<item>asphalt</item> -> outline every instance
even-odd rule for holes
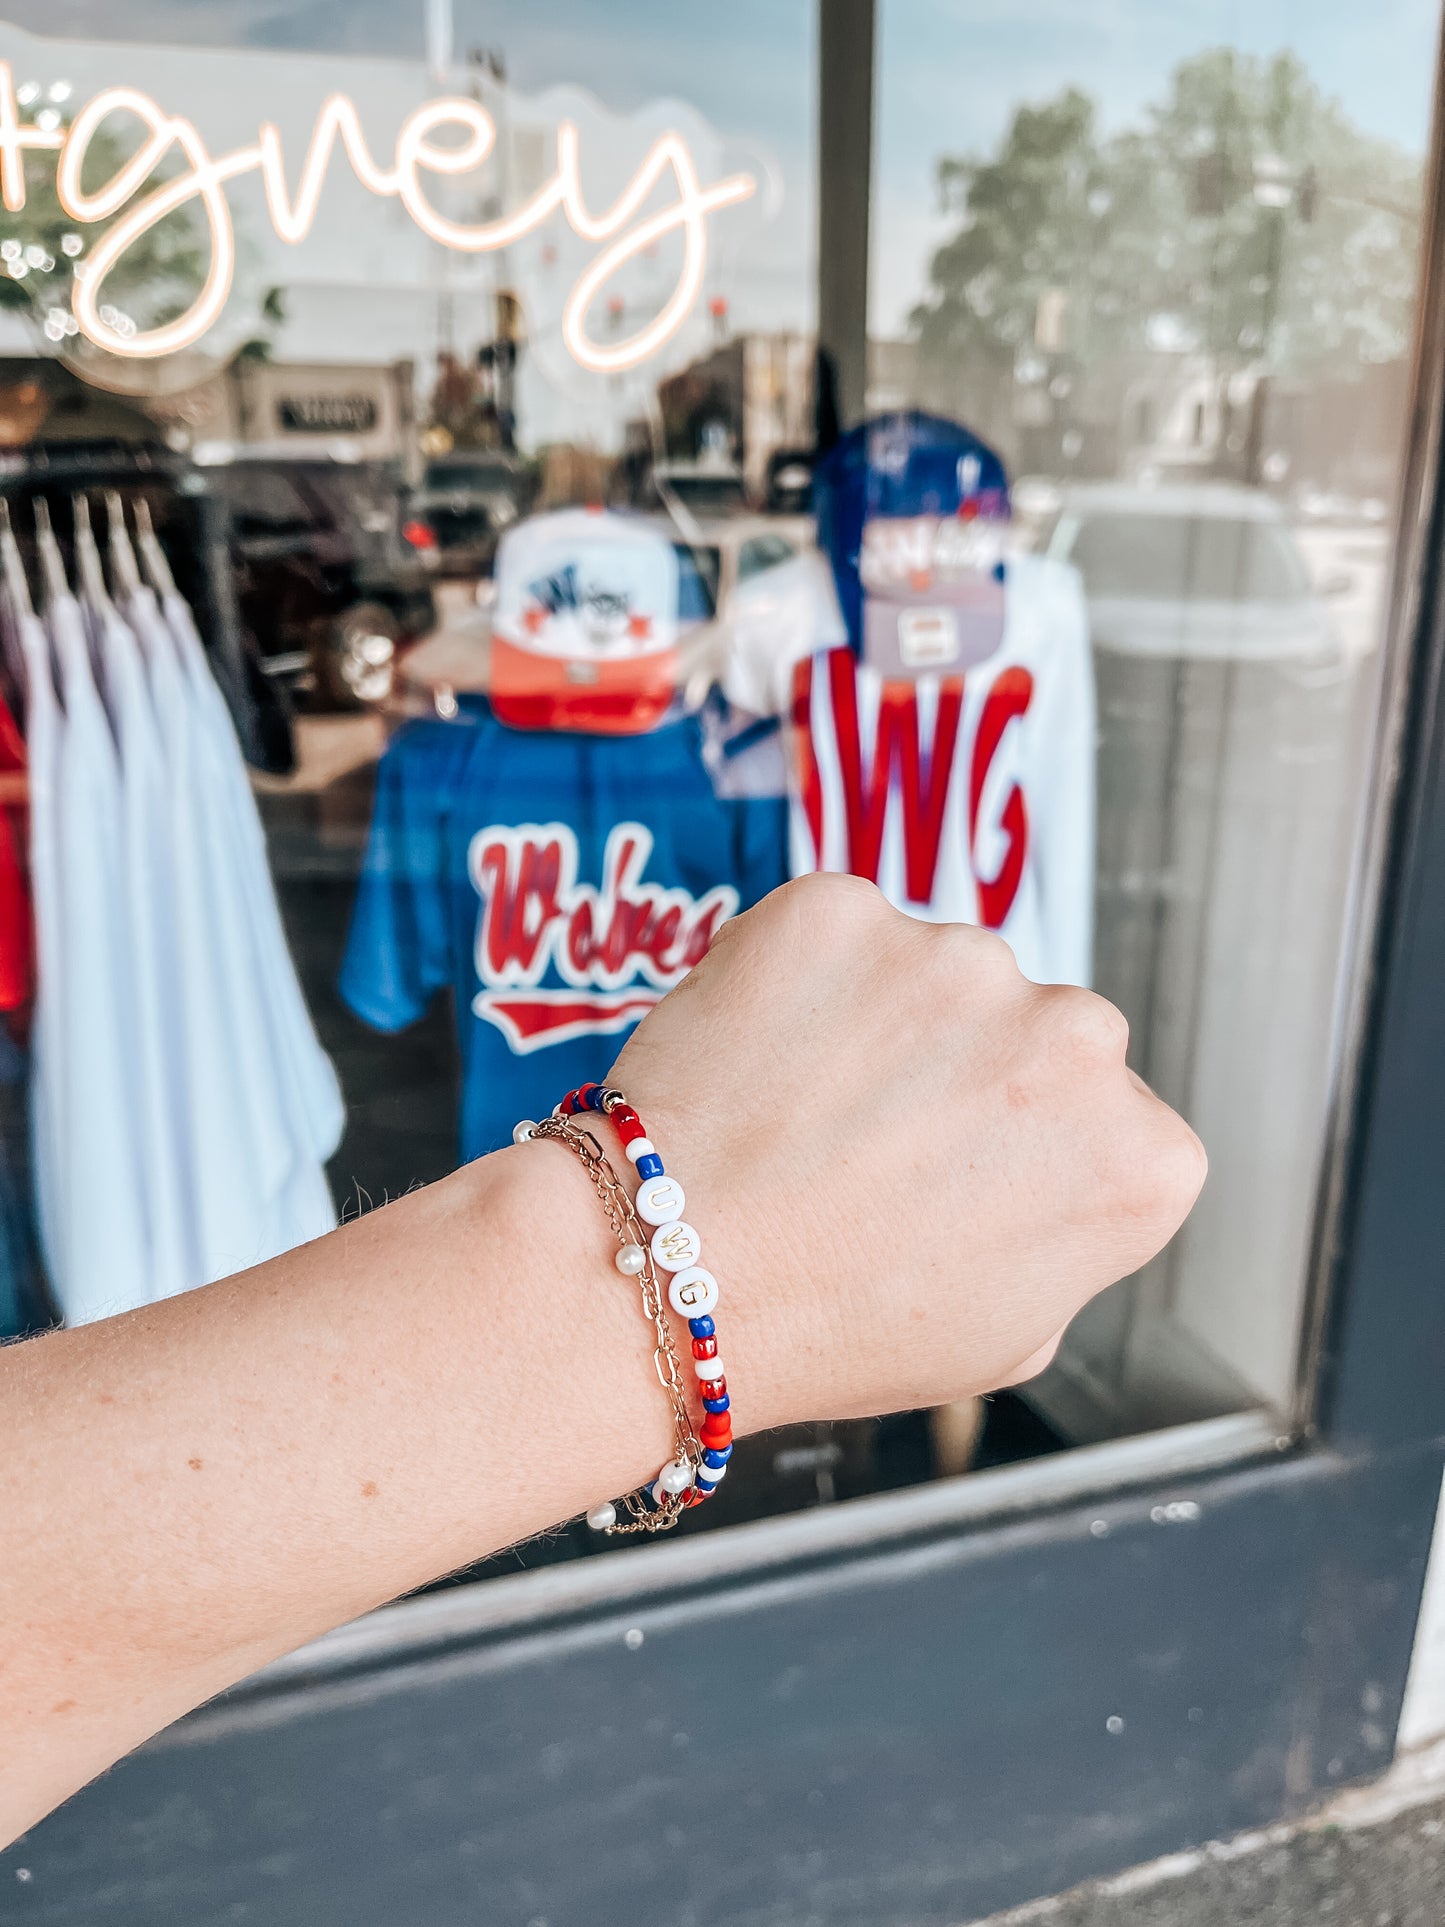
[[[978,1927],[1136,1927],[1422,1927],[1445,1927],[1445,1802],[1445,1797],[1369,1825],[1346,1826],[1327,1820],[1212,1847],[1000,1915]]]

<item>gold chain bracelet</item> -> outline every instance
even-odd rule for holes
[[[663,1289],[649,1244],[649,1234],[637,1218],[632,1199],[594,1135],[569,1118],[553,1115],[532,1126],[529,1136],[561,1142],[582,1161],[621,1248],[632,1247],[645,1255],[637,1274],[643,1311],[655,1329],[654,1368],[672,1409],[676,1463],[700,1467],[703,1449],[688,1409],[685,1379],[667,1317]],[[676,1525],[686,1507],[681,1493],[662,1493],[651,1507],[635,1492],[622,1500],[630,1517],[608,1526],[609,1535],[660,1532]]]

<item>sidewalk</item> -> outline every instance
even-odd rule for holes
[[[1345,1794],[1307,1822],[1277,1827],[1161,1860],[997,1916],[975,1927],[1410,1927],[1440,1927],[1445,1920],[1445,1747],[1401,1763],[1380,1786]]]

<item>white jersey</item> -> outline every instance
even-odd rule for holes
[[[1095,701],[1085,605],[1077,575],[1058,563],[1026,555],[1007,563],[1004,632],[997,651],[965,674],[888,681],[845,648],[814,656],[795,670],[789,759],[792,874],[822,869],[870,877],[897,907],[925,920],[974,923],[1003,934],[1025,974],[1038,982],[1089,982],[1092,952],[1095,756]]]

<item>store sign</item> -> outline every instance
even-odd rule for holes
[[[358,394],[320,394],[281,397],[276,404],[278,422],[282,430],[293,433],[366,434],[377,427],[378,412],[375,400],[370,396]]]
[[[273,230],[282,241],[299,243],[312,226],[337,142],[360,185],[378,197],[398,198],[420,230],[440,245],[464,254],[485,254],[508,248],[559,214],[576,236],[598,250],[569,292],[562,313],[561,336],[574,361],[593,372],[618,373],[651,357],[680,328],[696,304],[706,268],[709,214],[752,197],[758,182],[745,172],[703,186],[690,146],[677,132],[660,135],[611,206],[594,214],[585,195],[579,129],[571,120],[557,122],[555,170],[522,204],[486,222],[464,223],[448,218],[429,198],[429,178],[456,179],[482,168],[496,147],[496,121],[478,101],[464,97],[432,99],[405,117],[396,134],[390,166],[373,158],[352,99],[333,93],[320,106],[292,194],[279,127],[263,121],[253,142],[212,157],[194,123],[129,85],[104,88],[79,108],[69,129],[20,120],[10,64],[0,61],[0,197],[12,214],[26,206],[25,156],[29,151],[57,151],[57,195],[70,218],[81,224],[112,221],[76,274],[73,310],[78,329],[95,345],[122,358],[156,358],[193,346],[216,324],[226,304],[236,266],[236,241],[225,183],[253,173],[260,177]],[[155,328],[123,330],[103,294],[106,281],[138,241],[168,216],[197,201],[208,225],[209,257],[203,285],[185,313]],[[648,323],[620,341],[599,342],[587,330],[588,313],[621,268],[676,231],[682,235],[683,259],[674,288]],[[146,134],[136,152],[99,187],[82,187],[87,155],[105,123],[126,118],[140,123]],[[174,152],[184,160],[183,171],[155,186],[151,179]],[[647,214],[642,211],[658,188],[671,186],[676,196]]]

